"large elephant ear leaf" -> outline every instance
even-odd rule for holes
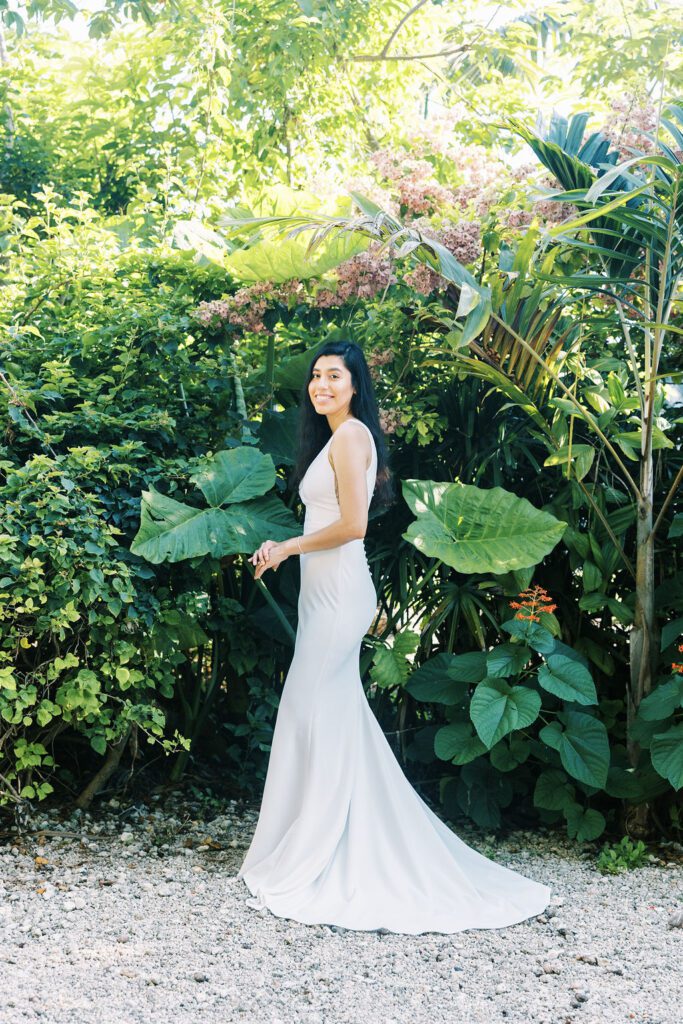
[[[312,254],[309,250],[307,240],[302,237],[270,240],[265,239],[248,248],[234,252],[224,259],[223,265],[239,281],[246,284],[263,281],[278,283],[293,279],[304,280],[313,277],[318,277],[336,268],[339,264],[365,250],[370,240],[356,235],[347,234],[328,241]]]
[[[152,489],[142,493],[141,520],[140,528],[131,545],[131,552],[154,564],[166,561],[177,562],[189,558],[209,555],[216,558],[253,551],[267,537],[279,542],[295,535],[297,531],[296,519],[292,512],[274,495],[266,495],[248,503],[231,505],[226,509],[216,508],[202,509],[185,505]]]
[[[253,552],[266,538],[279,542],[296,535],[300,530],[295,515],[275,494],[261,497],[247,503],[232,506],[223,513],[230,518],[235,553]]]
[[[402,486],[404,498],[417,518],[403,536],[427,556],[435,557],[463,573],[488,573],[501,574],[537,564],[557,545],[567,525],[548,513],[537,509],[528,501],[498,487],[483,489],[470,485],[429,481],[405,480]]]
[[[256,449],[244,446],[236,449],[219,451],[212,457],[206,460],[201,470],[190,477],[191,482],[200,488],[210,505],[217,508],[224,504],[242,502],[262,495],[274,487],[276,476],[275,468],[271,458]]]
[[[272,457],[274,463],[292,465],[295,461],[297,446],[297,436],[299,421],[299,410],[293,406],[282,412],[270,410],[264,411],[258,434],[260,449]]]
[[[232,535],[225,531],[222,519],[226,514],[218,509],[201,509],[183,504],[151,488],[142,492],[140,528],[131,545],[131,552],[155,564],[165,561],[177,562],[187,558],[210,554],[217,556],[225,553],[224,547],[231,548]]]

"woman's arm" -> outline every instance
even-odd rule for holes
[[[371,456],[370,443],[364,428],[360,426],[352,428],[343,424],[335,433],[329,450],[337,480],[340,518],[322,529],[279,543],[270,542],[267,550],[268,558],[266,565],[265,553],[257,552],[250,559],[255,565],[274,568],[289,556],[337,547],[355,539],[362,539],[366,534],[368,517],[366,464]]]

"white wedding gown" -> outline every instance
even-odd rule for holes
[[[361,539],[333,548],[301,555],[301,582],[295,650],[279,705],[260,812],[253,839],[237,875],[252,893],[249,905],[298,922],[332,924],[349,929],[374,930],[381,928],[397,933],[452,932],[475,928],[502,928],[543,912],[551,889],[483,856],[458,838],[418,795],[404,774],[367,702],[359,674],[360,644],[373,619],[378,602]],[[331,438],[307,469],[299,491],[306,508],[304,534],[316,531],[339,518],[333,470],[327,457]],[[367,471],[368,503],[374,490],[377,454],[372,440],[372,461]]]

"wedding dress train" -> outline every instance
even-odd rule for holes
[[[280,701],[259,817],[253,838],[238,873],[254,898],[248,904],[306,924],[323,923],[359,930],[386,929],[397,933],[454,932],[474,928],[501,928],[542,913],[548,902],[551,889],[485,857],[460,840],[418,795],[403,772],[366,699],[359,675],[360,644],[376,612],[377,599],[365,554],[364,541],[359,539],[334,548],[301,555],[301,582],[295,650]],[[299,491],[306,508],[304,534],[315,531],[339,518],[333,470],[327,457],[332,437],[307,469]],[[367,472],[368,504],[376,478],[376,450],[372,439],[372,460]],[[347,420],[337,429],[349,429]]]

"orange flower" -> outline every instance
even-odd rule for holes
[[[523,620],[539,622],[540,618],[538,613],[543,612],[552,613],[557,607],[543,587],[536,585],[518,594],[522,601],[510,601],[509,606],[514,609],[520,609],[513,618]]]
[[[683,664],[674,662],[672,662],[672,671],[675,673],[683,673]],[[683,652],[683,643],[679,643],[677,646],[678,652]]]

